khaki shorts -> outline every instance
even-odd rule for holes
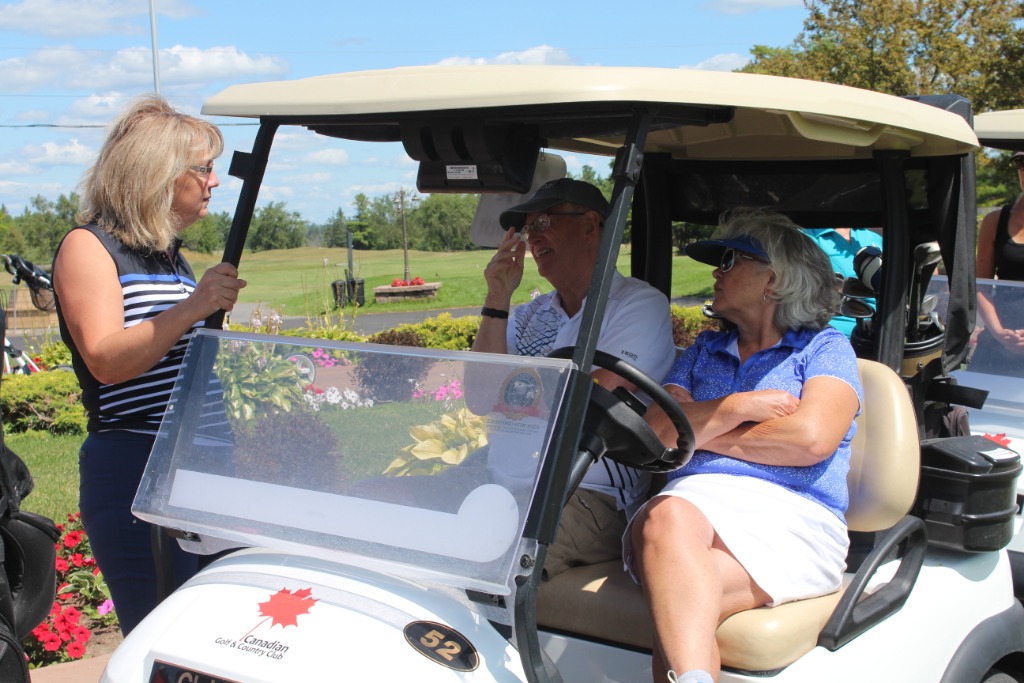
[[[543,579],[549,579],[571,567],[589,565],[621,558],[622,537],[626,527],[626,518],[624,512],[618,509],[614,498],[608,494],[577,487],[564,509],[554,542],[549,546],[543,572]]]

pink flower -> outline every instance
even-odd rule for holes
[[[102,616],[108,614],[114,607],[113,601],[111,599],[107,599],[102,603],[101,603],[97,609],[98,614]]]

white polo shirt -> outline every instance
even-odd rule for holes
[[[597,349],[622,359],[660,383],[674,363],[675,353],[668,299],[661,292],[641,280],[624,277],[616,271],[613,276],[606,308],[597,343]],[[538,297],[529,303],[517,307],[511,314],[507,332],[507,346],[509,354],[543,356],[558,348],[575,345],[581,324],[583,308],[570,318],[562,308],[556,291]],[[631,515],[649,488],[651,474],[621,465],[608,459],[603,459],[589,470],[581,485],[615,497],[618,507]]]

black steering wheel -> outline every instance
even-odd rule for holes
[[[597,457],[604,456],[631,467],[656,472],[665,472],[677,469],[687,463],[693,452],[694,434],[689,421],[679,405],[665,389],[646,374],[617,357],[601,351],[595,351],[593,362],[596,366],[609,371],[628,381],[644,392],[665,411],[677,432],[676,447],[666,447],[643,418],[647,406],[623,386],[610,391],[595,383],[591,390],[591,397],[579,446]],[[547,354],[553,358],[572,358],[574,347],[564,347]]]

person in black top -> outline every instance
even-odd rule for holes
[[[995,288],[978,286],[978,311],[985,328],[979,336],[977,346],[969,365],[971,371],[988,372],[1003,375],[1024,376],[1024,297],[1016,292],[989,291]],[[1024,193],[1016,201],[986,215],[981,224],[976,263],[977,278],[1024,281]],[[1017,152],[1010,158],[1016,169],[1022,190],[1024,190],[1024,152]]]
[[[224,262],[208,270],[199,282],[179,249],[179,233],[207,214],[209,199],[219,182],[212,164],[224,148],[221,133],[212,124],[176,111],[160,96],[144,96],[134,101],[114,123],[94,165],[82,176],[79,220],[83,223],[66,234],[54,258],[53,279],[61,337],[72,352],[72,364],[82,387],[89,432],[79,454],[81,519],[111,594],[122,632],[127,635],[157,603],[157,584],[150,525],[132,517],[131,506],[192,332],[215,311],[232,309],[244,284],[233,265]],[[197,570],[197,559],[171,544],[176,582],[180,584]]]

